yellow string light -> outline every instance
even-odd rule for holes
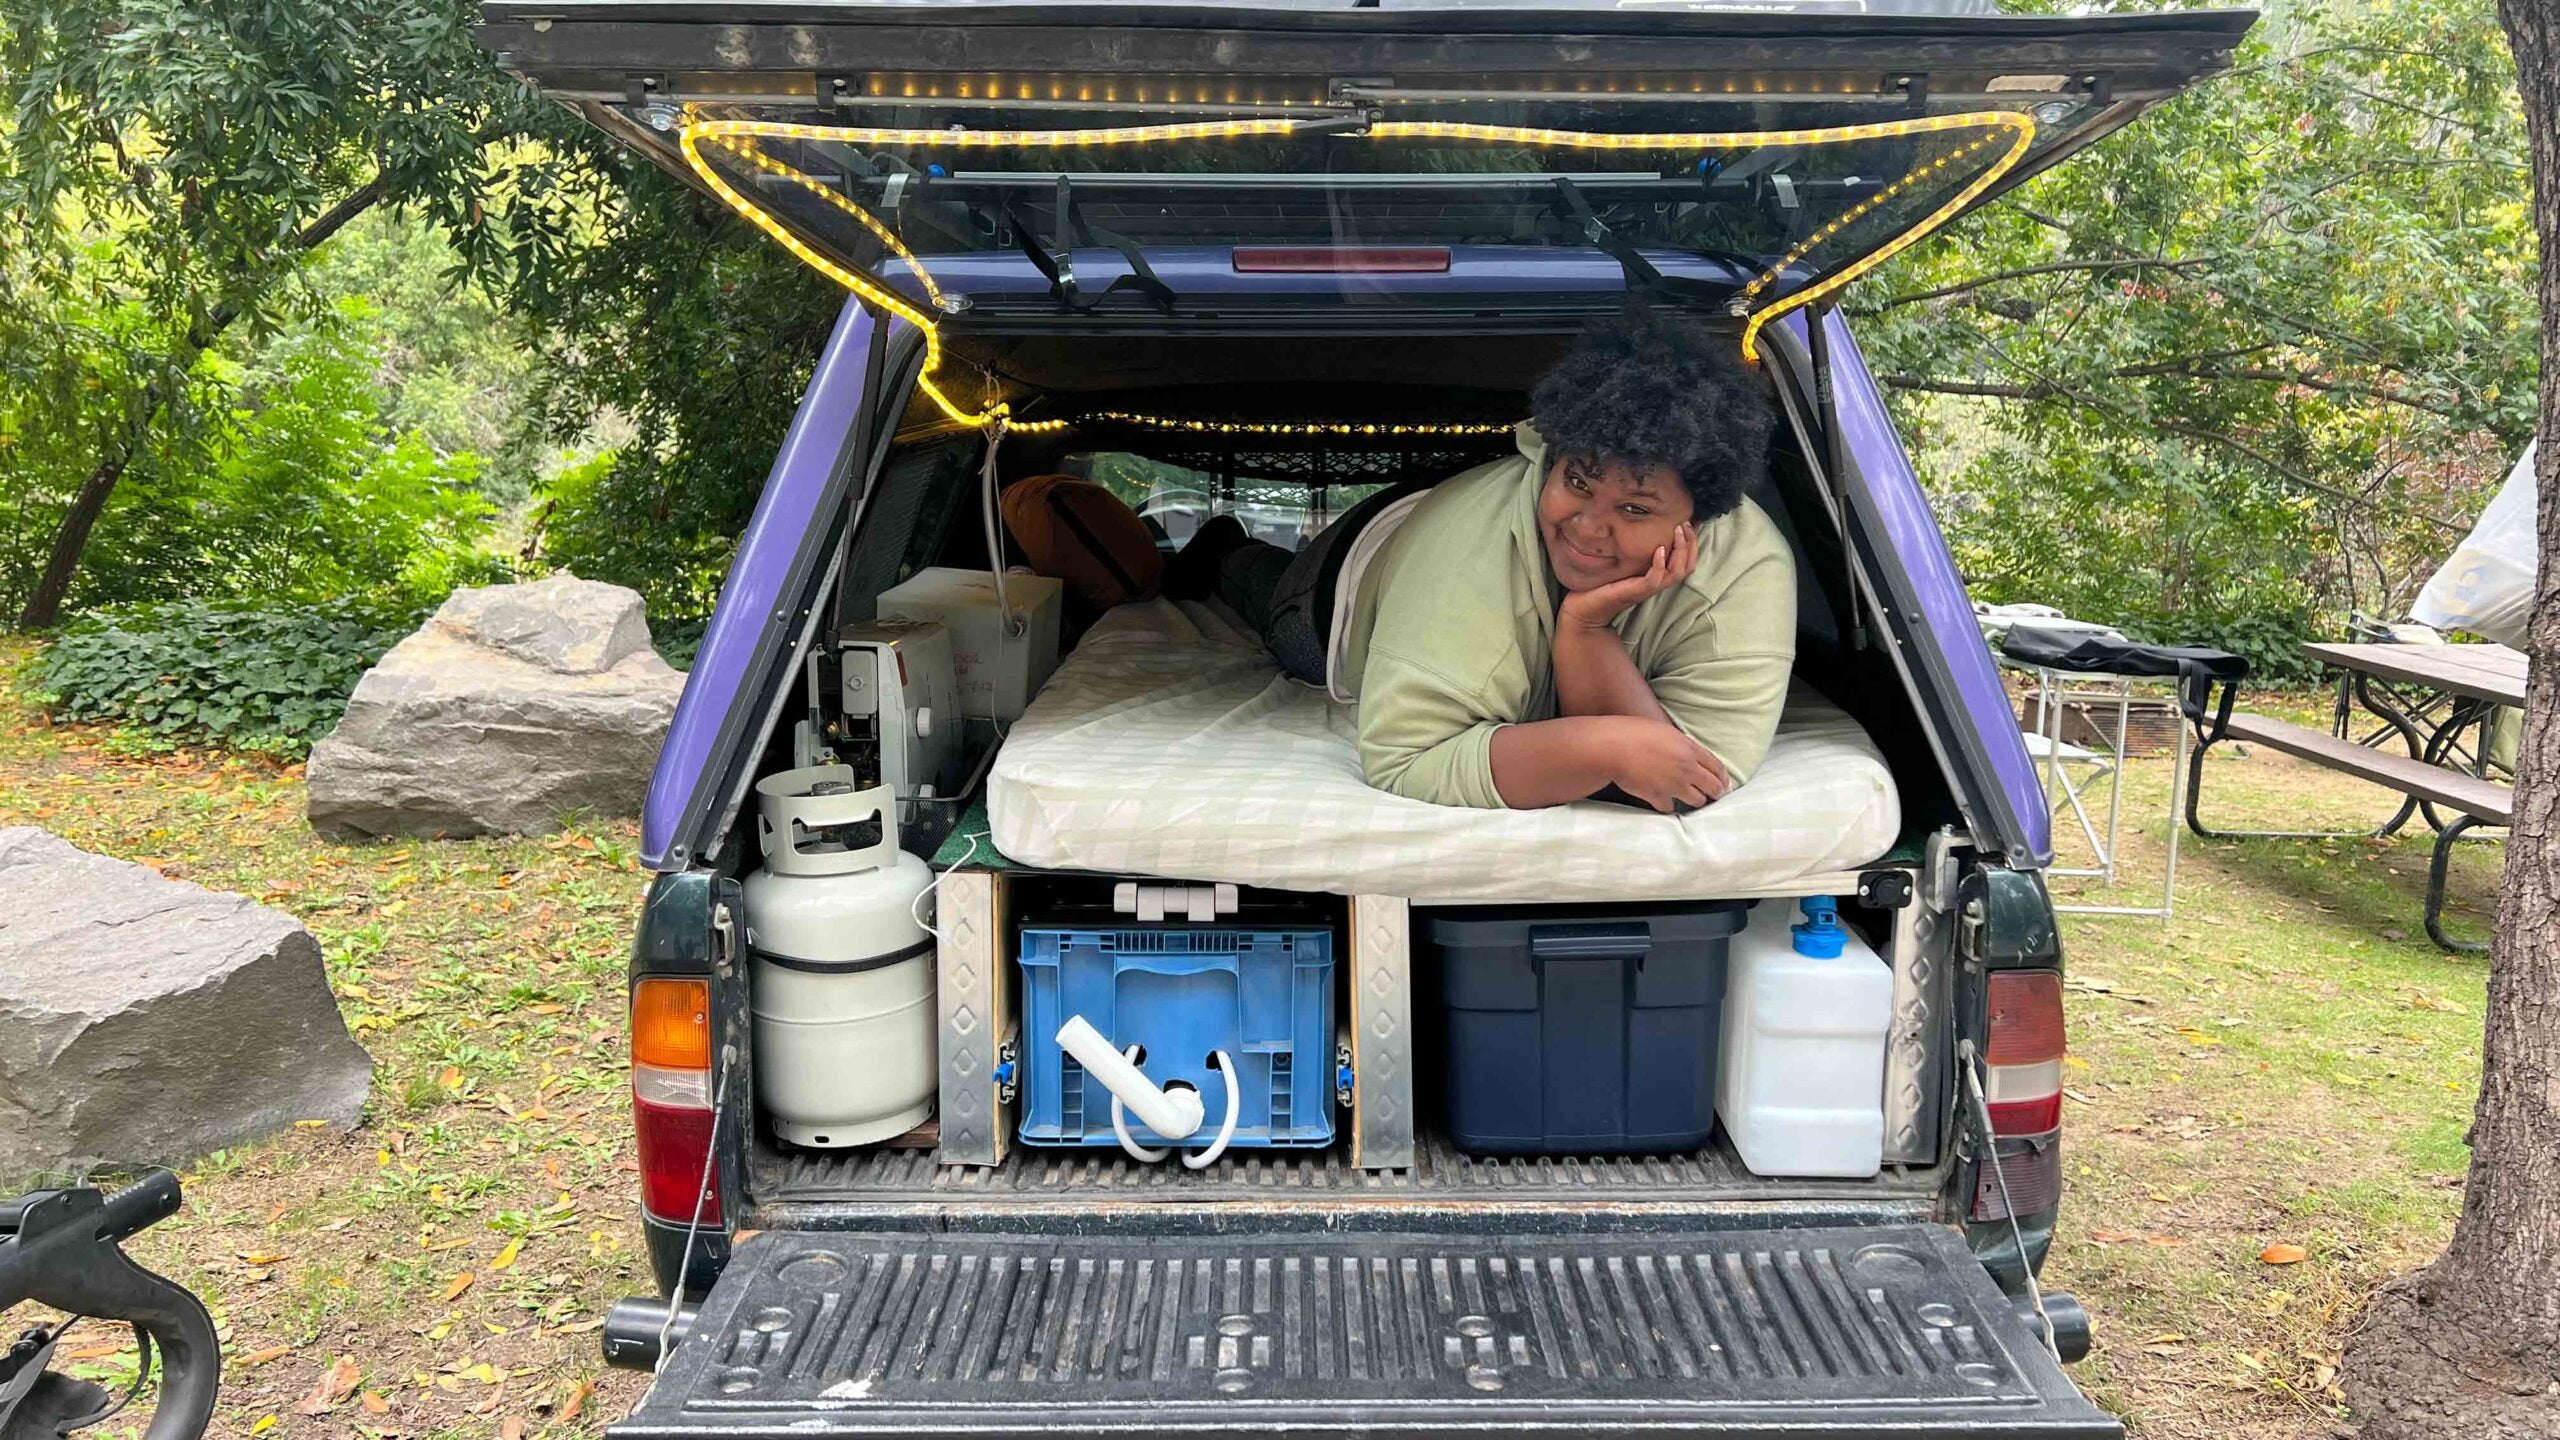
[[[1747,284],[1741,295],[1746,302],[1765,290],[1816,247],[1916,183],[1990,147],[2000,131],[2010,132],[2009,147],[1953,198],[1884,245],[1801,290],[1793,292],[1748,315],[1741,340],[1745,359],[1758,363],[1757,334],[1770,321],[1839,289],[1940,227],[2016,165],[2034,141],[2035,121],[2022,112],[1975,112],[1852,125],[1783,130],[1697,134],[1664,132],[1615,134],[1444,121],[1379,122],[1365,133],[1377,139],[1451,139],[1554,147],[1614,150],[1744,149],[1771,146],[1807,146],[1975,129],[1994,131],[1953,153],[1921,164],[1830,221]]]
[[[1318,421],[1290,422],[1238,422],[1202,420],[1103,410],[1083,415],[1077,424],[1109,423],[1186,433],[1259,436],[1356,437],[1481,437],[1509,433],[1514,427],[1507,423],[1454,422],[1442,423],[1386,423]]]
[[[825,258],[715,171],[700,152],[705,140],[845,211],[907,264],[938,309],[943,295],[926,268],[885,223],[825,183],[765,154],[756,139],[873,145],[969,148],[1054,148],[1285,136],[1306,132],[1314,122],[1284,119],[1248,119],[1073,130],[950,130],[805,124],[755,120],[704,120],[689,113],[678,137],[683,157],[723,201],[801,260],[865,300],[922,330],[928,350],[918,384],[952,420],[977,428],[1004,420],[1009,428],[1034,433],[1064,428],[1066,421],[1012,422],[1004,403],[973,413],[954,403],[933,380],[943,349],[935,319],[877,281]],[[1758,363],[1757,334],[1770,321],[1834,292],[1933,232],[2014,168],[2034,141],[2035,123],[2020,112],[1978,112],[1849,125],[1766,131],[1604,133],[1446,121],[1379,121],[1344,137],[1377,140],[1453,140],[1599,150],[1723,150],[1831,144],[1978,129],[1993,132],[1911,170],[1820,227],[1743,287],[1742,301],[1758,296],[1818,247],[1912,186],[1990,148],[2006,130],[2009,145],[1960,191],[1923,219],[1831,274],[1748,313],[1741,339],[1745,359]],[[1487,433],[1423,429],[1391,433]]]

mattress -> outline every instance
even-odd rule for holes
[[[1401,896],[1428,903],[1732,898],[1848,890],[1856,868],[1888,852],[1901,830],[1898,795],[1882,755],[1853,719],[1800,685],[1791,694],[1774,743],[1753,779],[1720,801],[1680,818],[1597,801],[1522,812],[1451,807],[1406,799],[1369,787],[1358,763],[1354,709],[1284,675],[1229,613],[1215,606],[1159,600],[1114,608],[1087,634],[1010,731],[990,770],[987,793],[993,845],[1016,864],[1336,893]]]

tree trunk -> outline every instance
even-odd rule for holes
[[[31,631],[51,628],[57,621],[93,529],[126,469],[147,441],[160,412],[189,369],[243,311],[227,303],[216,308],[201,327],[190,333],[167,371],[147,385],[135,399],[133,409],[75,495],[58,527],[45,569],[18,617],[18,628]],[[295,253],[306,252],[325,241],[387,195],[389,178],[380,174],[299,231],[291,245]]]
[[[2560,436],[2553,423],[2560,414],[2560,0],[2500,0],[2501,16],[2517,65],[2535,178],[2535,214],[2541,254],[2541,443],[2537,460],[2539,569],[2529,635],[2532,664],[2485,1015],[2483,1080],[2470,1139],[2473,1155],[2462,1212],[2450,1247],[2433,1265],[2384,1289],[2349,1343],[2344,1369],[2351,1403],[2366,1417],[2366,1438],[2560,1436]]]

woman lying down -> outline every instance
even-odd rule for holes
[[[1747,481],[1764,468],[1773,415],[1761,380],[1741,362],[1731,337],[1697,331],[1643,308],[1594,325],[1532,390],[1532,419],[1516,428],[1518,453],[1435,484],[1398,486],[1360,503],[1295,553],[1251,538],[1232,516],[1211,520],[1163,570],[1163,593],[1174,598],[1221,597],[1257,632],[1285,672],[1357,704],[1360,759],[1369,784],[1412,800],[1482,808],[1537,808],[1597,797],[1679,812],[1713,802],[1747,779],[1772,743],[1793,660],[1796,591],[1791,553],[1776,525],[1745,497]]]

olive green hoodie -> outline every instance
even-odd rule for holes
[[[1549,570],[1536,516],[1536,498],[1545,470],[1545,442],[1525,423],[1517,428],[1518,454],[1480,466],[1431,489],[1359,579],[1340,673],[1358,677],[1359,750],[1368,783],[1406,798],[1482,808],[1503,807],[1491,773],[1490,741],[1495,728],[1557,715],[1551,655],[1561,589]],[[1698,527],[1698,565],[1684,583],[1629,608],[1611,624],[1673,721],[1716,755],[1738,786],[1758,766],[1770,743],[1785,697],[1793,656],[1796,594],[1790,548],[1769,518],[1747,499],[1736,510]]]

